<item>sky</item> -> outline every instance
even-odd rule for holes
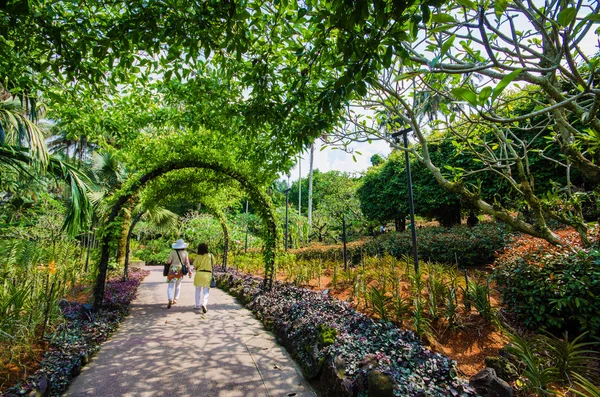
[[[333,170],[343,171],[351,173],[365,171],[371,166],[370,159],[372,155],[379,154],[386,157],[392,152],[389,144],[383,141],[373,141],[371,144],[367,143],[354,143],[349,146],[363,154],[355,154],[356,162],[353,160],[352,155],[340,150],[334,150],[330,147],[326,147],[323,151],[320,150],[322,145],[319,140],[315,146],[314,163],[313,167],[324,173]],[[301,161],[301,168],[302,178],[307,177],[309,170],[309,153],[305,152]],[[291,181],[298,179],[298,164],[292,170],[290,175]],[[281,179],[286,179],[285,174]]]

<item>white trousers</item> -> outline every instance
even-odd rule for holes
[[[196,307],[202,306],[201,305],[206,307],[208,300],[210,287],[196,287],[195,290],[195,295]]]
[[[180,292],[181,288],[181,283],[183,278],[178,278],[180,279],[176,279],[176,281],[168,283],[168,287],[167,292],[169,302],[170,301],[179,299]]]

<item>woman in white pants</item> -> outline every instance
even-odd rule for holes
[[[187,274],[191,277],[188,253],[184,250],[188,245],[181,238],[171,245],[173,249],[168,257],[167,262],[170,266],[169,272],[167,278],[168,287],[167,291],[168,299],[168,303],[167,308],[171,308],[172,305],[177,303],[180,294],[181,282],[184,275],[183,267],[185,266],[187,270]]]
[[[213,267],[215,263],[214,256],[208,252],[208,246],[204,242],[198,245],[197,255],[194,261],[194,270],[196,271],[194,279],[194,285],[196,289],[195,294],[196,305],[193,310],[202,310],[203,314],[207,312],[207,306],[212,275]]]

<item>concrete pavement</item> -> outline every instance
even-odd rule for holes
[[[203,314],[193,311],[194,291],[192,280],[186,277],[183,283],[180,299],[171,309],[166,309],[167,300],[165,279],[162,275],[162,267],[145,267],[152,271],[140,286],[129,317],[124,320],[119,329],[102,347],[100,351],[73,381],[64,396],[128,396],[135,397],[184,396],[229,397],[265,396],[274,397],[293,396],[306,397],[315,395],[285,350],[275,342],[274,338],[250,312],[235,302],[234,298],[215,288],[211,289],[207,313]]]

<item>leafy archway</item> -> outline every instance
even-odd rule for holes
[[[167,161],[143,174],[139,178],[131,177],[130,182],[114,195],[116,199],[105,228],[102,233],[101,248],[101,256],[96,284],[94,290],[94,310],[99,309],[103,301],[109,256],[109,245],[115,234],[117,225],[115,221],[121,210],[132,197],[137,192],[151,181],[170,172],[185,169],[208,169],[227,176],[239,182],[241,186],[247,193],[252,201],[256,204],[257,212],[266,224],[265,248],[263,253],[265,262],[265,269],[264,288],[271,289],[274,273],[275,253],[278,235],[278,228],[270,198],[242,173],[215,161],[196,159],[179,159]]]

